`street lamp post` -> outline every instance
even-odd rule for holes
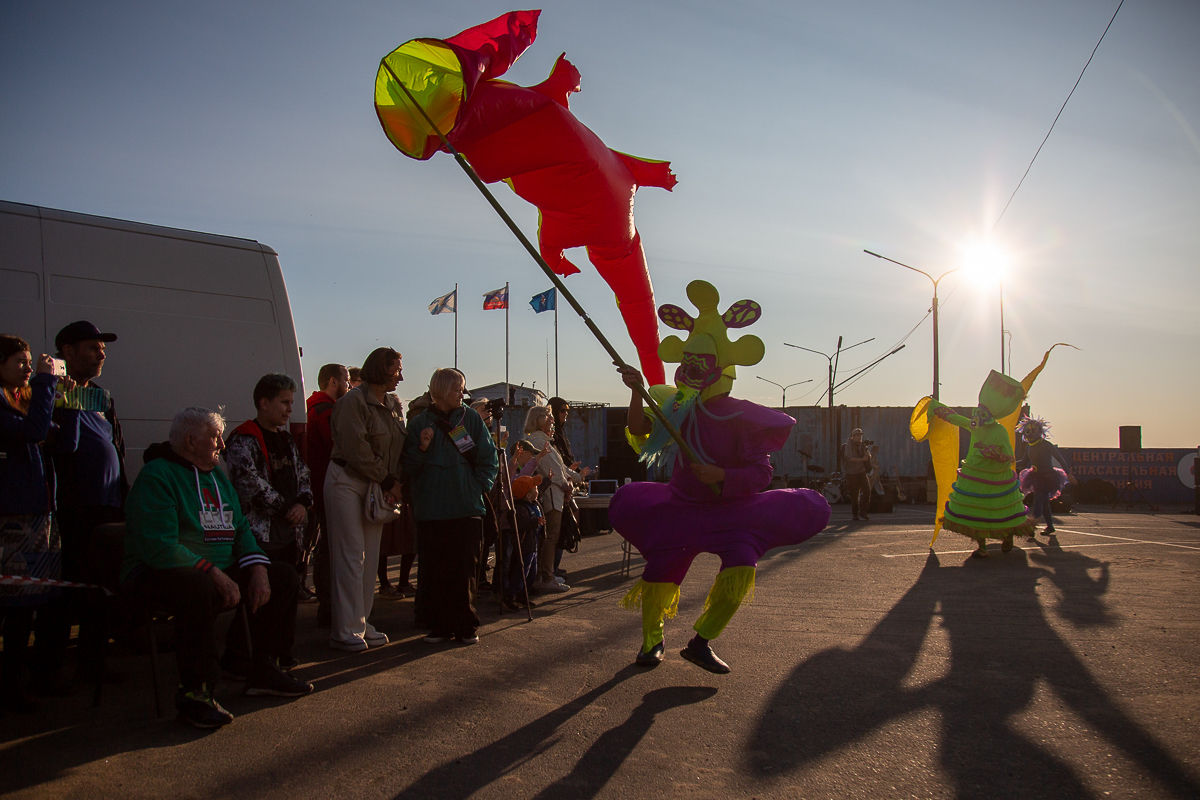
[[[839,336],[836,350],[834,354],[828,354],[785,342],[784,345],[826,357],[829,363],[829,380],[827,392],[828,396],[828,407],[832,410],[834,403],[834,395],[837,364],[841,352],[845,351],[874,340],[874,337],[844,348],[842,346],[843,337]]]
[[[948,270],[936,279],[929,273],[865,249],[864,252],[877,258],[893,263],[924,275],[932,281],[934,291],[932,303],[933,349],[933,386],[932,397],[935,401],[940,399],[939,364],[938,303],[938,284],[941,279],[954,272],[958,271],[958,268]]]
[[[1004,315],[1004,307],[1003,278],[999,282],[1000,315],[1001,349],[1001,374],[1007,374],[1005,367],[1005,338]]]
[[[797,385],[801,385],[805,383],[812,382],[812,379],[798,382],[784,386],[761,376],[755,376],[759,379],[778,387],[782,390],[781,408],[786,408],[786,390]]]

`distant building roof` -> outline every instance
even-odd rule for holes
[[[547,405],[547,397],[545,393],[536,389],[517,385],[509,384],[510,394],[510,404],[517,406],[531,407]],[[472,399],[495,399],[504,397],[504,383],[500,382],[476,388],[470,389],[469,393]]]

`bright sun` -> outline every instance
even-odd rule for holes
[[[992,283],[1003,280],[1010,265],[1011,258],[1001,248],[990,242],[974,242],[961,246],[963,270],[975,280],[984,283]]]

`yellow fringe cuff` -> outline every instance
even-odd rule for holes
[[[636,454],[640,455],[645,444],[648,440],[651,434],[639,435],[632,434],[627,427],[624,429],[625,437],[627,442]],[[653,418],[648,411],[647,416]]]
[[[633,610],[647,606],[651,608],[661,608],[665,617],[672,618],[676,616],[681,593],[680,586],[669,582],[651,583],[640,579],[621,600],[620,604],[623,608]]]
[[[715,605],[723,603],[729,603],[736,607],[742,603],[751,603],[754,597],[756,568],[747,566],[730,568],[720,571],[705,601],[704,608],[705,612]]]

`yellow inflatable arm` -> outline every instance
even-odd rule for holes
[[[960,434],[957,427],[929,412],[933,400],[929,397],[924,397],[915,407],[910,418],[910,431],[914,439],[919,442],[928,439],[932,458],[937,489],[937,498],[935,510],[935,532],[929,547],[935,542],[941,529],[945,506],[949,499],[951,488],[956,476],[958,463]]]

